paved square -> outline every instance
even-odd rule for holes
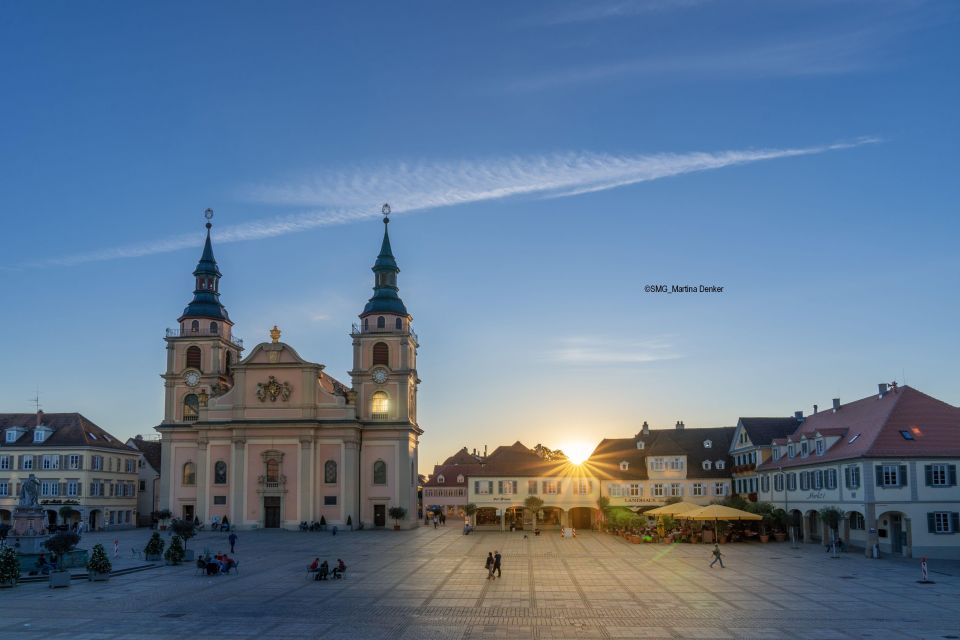
[[[726,569],[709,569],[709,545],[632,545],[610,535],[585,533],[570,541],[553,534],[524,539],[521,533],[476,533],[464,537],[456,527],[399,532],[370,531],[339,534],[274,531],[240,532],[236,555],[240,563],[239,575],[209,577],[196,575],[195,566],[159,567],[113,578],[106,584],[75,580],[69,589],[49,590],[45,583],[28,583],[0,593],[0,638],[41,638],[98,639],[211,637],[224,638],[410,638],[423,639],[578,638],[960,638],[960,570],[931,563],[933,585],[920,585],[917,561],[871,561],[854,552],[832,560],[818,545],[792,550],[788,544],[738,544],[724,546]],[[83,548],[101,542],[112,551],[112,539],[120,539],[121,555],[114,569],[144,564],[132,557],[131,547],[142,548],[150,533],[145,530],[85,535]],[[349,568],[344,581],[315,582],[306,578],[305,566],[316,556],[333,561],[342,557]],[[229,550],[225,534],[207,532],[188,542],[191,549]],[[485,580],[484,557],[496,548],[505,555],[502,579]]]

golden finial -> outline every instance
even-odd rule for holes
[[[281,335],[281,331],[275,324],[269,333],[273,343],[278,343]]]

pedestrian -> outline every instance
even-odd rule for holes
[[[235,545],[238,539],[236,533],[231,532],[228,538],[230,545],[230,552],[235,554]]]
[[[502,557],[499,551],[497,549],[494,556],[494,569],[497,573],[497,577],[502,577],[501,570]]]
[[[335,536],[336,536],[338,531],[338,527],[337,525],[333,525],[332,530],[332,535]]]
[[[114,545],[114,558],[119,558],[120,553],[119,548],[119,539],[114,539],[113,543]]]
[[[442,512],[441,511],[440,518],[440,522],[441,526],[445,526],[446,520],[446,515]]]
[[[492,553],[488,551],[488,555],[485,564],[485,568],[487,569],[488,573],[487,579],[490,580],[495,578],[494,573],[494,565],[495,561]]]
[[[439,522],[438,517],[435,515],[434,515],[432,520],[434,528],[435,529],[437,529]]]
[[[721,552],[718,544],[715,543],[715,546],[712,552],[714,558],[710,565],[711,569],[715,563],[719,561],[721,568],[725,568],[722,559],[723,554]]]

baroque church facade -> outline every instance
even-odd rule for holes
[[[282,340],[277,326],[270,333],[270,341],[255,345],[245,357],[242,341],[233,335],[233,324],[219,297],[220,270],[213,254],[209,220],[206,242],[195,272],[194,297],[178,320],[178,328],[167,330],[164,421],[155,428],[161,434],[162,466],[159,503],[176,517],[197,518],[206,523],[226,517],[237,528],[297,528],[300,522],[326,521],[327,525],[383,527],[392,522],[387,513],[392,506],[405,508],[408,516],[399,523],[403,528],[416,526],[419,427],[416,412],[418,339],[411,326],[412,318],[398,294],[397,268],[388,233],[389,217],[385,216],[382,247],[374,265],[374,292],[351,330],[353,357],[349,386],[327,373],[323,364],[307,361]]]

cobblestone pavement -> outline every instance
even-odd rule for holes
[[[918,562],[871,561],[854,552],[833,560],[818,545],[792,549],[785,543],[728,545],[724,547],[726,569],[709,568],[710,545],[632,545],[610,535],[584,533],[570,541],[553,534],[525,539],[522,533],[476,533],[464,537],[456,527],[424,528],[411,531],[369,531],[339,534],[274,531],[240,532],[235,556],[241,562],[238,575],[211,577],[196,575],[195,566],[159,567],[97,583],[74,581],[69,589],[50,590],[40,582],[0,591],[0,638],[110,639],[195,637],[292,639],[331,638],[501,639],[506,638],[843,638],[960,638],[960,572],[930,563],[932,584],[920,585]],[[114,538],[120,539],[121,555],[114,568],[142,565],[130,548],[143,548],[149,531],[86,534],[82,547],[101,542],[112,552]],[[332,561],[342,557],[349,567],[345,581],[308,581],[304,567],[316,556]],[[191,549],[229,550],[225,534],[207,532],[188,542]],[[503,578],[486,581],[483,558],[496,548],[504,554]]]

